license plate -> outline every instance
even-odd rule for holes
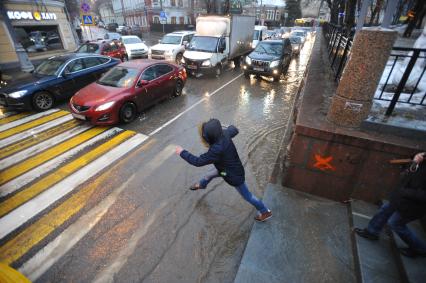
[[[72,116],[75,118],[80,120],[84,120],[85,122],[86,119],[87,118],[83,115],[72,113]]]
[[[188,69],[197,69],[197,66],[195,65],[188,65],[188,67],[187,65]]]
[[[262,68],[257,67],[253,67],[253,70],[258,71],[264,71],[264,69]]]

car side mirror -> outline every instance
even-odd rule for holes
[[[183,41],[182,44],[183,46],[187,46],[188,42],[189,41]]]
[[[141,87],[149,84],[149,81],[145,80],[139,80],[137,84],[138,87]]]

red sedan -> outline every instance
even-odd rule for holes
[[[106,73],[102,78],[78,91],[71,99],[69,105],[74,118],[82,120],[89,121],[94,124],[107,125],[115,124],[119,122],[128,123],[134,120],[139,112],[148,107],[162,100],[173,96],[177,96],[181,95],[187,76],[184,68],[176,65],[165,62],[160,62],[156,60],[135,60],[127,62],[121,63]]]

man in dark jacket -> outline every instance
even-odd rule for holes
[[[355,228],[354,231],[360,236],[373,240],[378,240],[380,232],[387,222],[389,226],[408,246],[408,248],[400,248],[401,254],[409,257],[426,256],[426,243],[420,239],[407,227],[407,223],[420,218],[426,214],[426,153],[422,153],[416,154],[411,165],[404,174],[401,181],[401,184],[397,190],[391,193],[389,203],[385,203],[369,222],[368,227],[363,229]]]
[[[216,171],[212,174],[205,176],[200,182],[193,185],[190,189],[192,190],[205,189],[208,184],[212,179],[220,176],[230,185],[236,188],[243,198],[255,207],[259,212],[255,219],[262,222],[268,219],[272,216],[272,212],[266,208],[262,201],[258,199],[249,191],[245,182],[245,171],[234,144],[231,139],[238,134],[238,129],[234,126],[230,126],[223,130],[220,120],[212,119],[207,122],[202,124],[200,130],[201,139],[209,148],[207,152],[198,157],[193,155],[179,146],[176,149],[176,153],[192,165],[199,167],[210,164],[214,164]]]

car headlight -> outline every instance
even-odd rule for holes
[[[26,94],[29,91],[25,90],[22,90],[20,91],[13,92],[7,95],[10,97],[13,98],[17,99],[15,98],[19,98]]]
[[[97,107],[96,107],[95,111],[102,111],[106,110],[110,108],[114,105],[115,102],[113,101],[109,102],[108,102],[101,105]]]
[[[247,56],[245,59],[245,62],[249,65],[251,65],[252,61],[250,57]]]
[[[210,66],[211,65],[211,61],[209,60],[205,60],[204,62],[203,60],[202,66]]]
[[[168,55],[173,55],[173,51],[175,50],[167,50],[165,53]]]
[[[270,64],[270,68],[272,68],[278,66],[280,62],[279,60],[275,60],[277,61],[272,61]]]

